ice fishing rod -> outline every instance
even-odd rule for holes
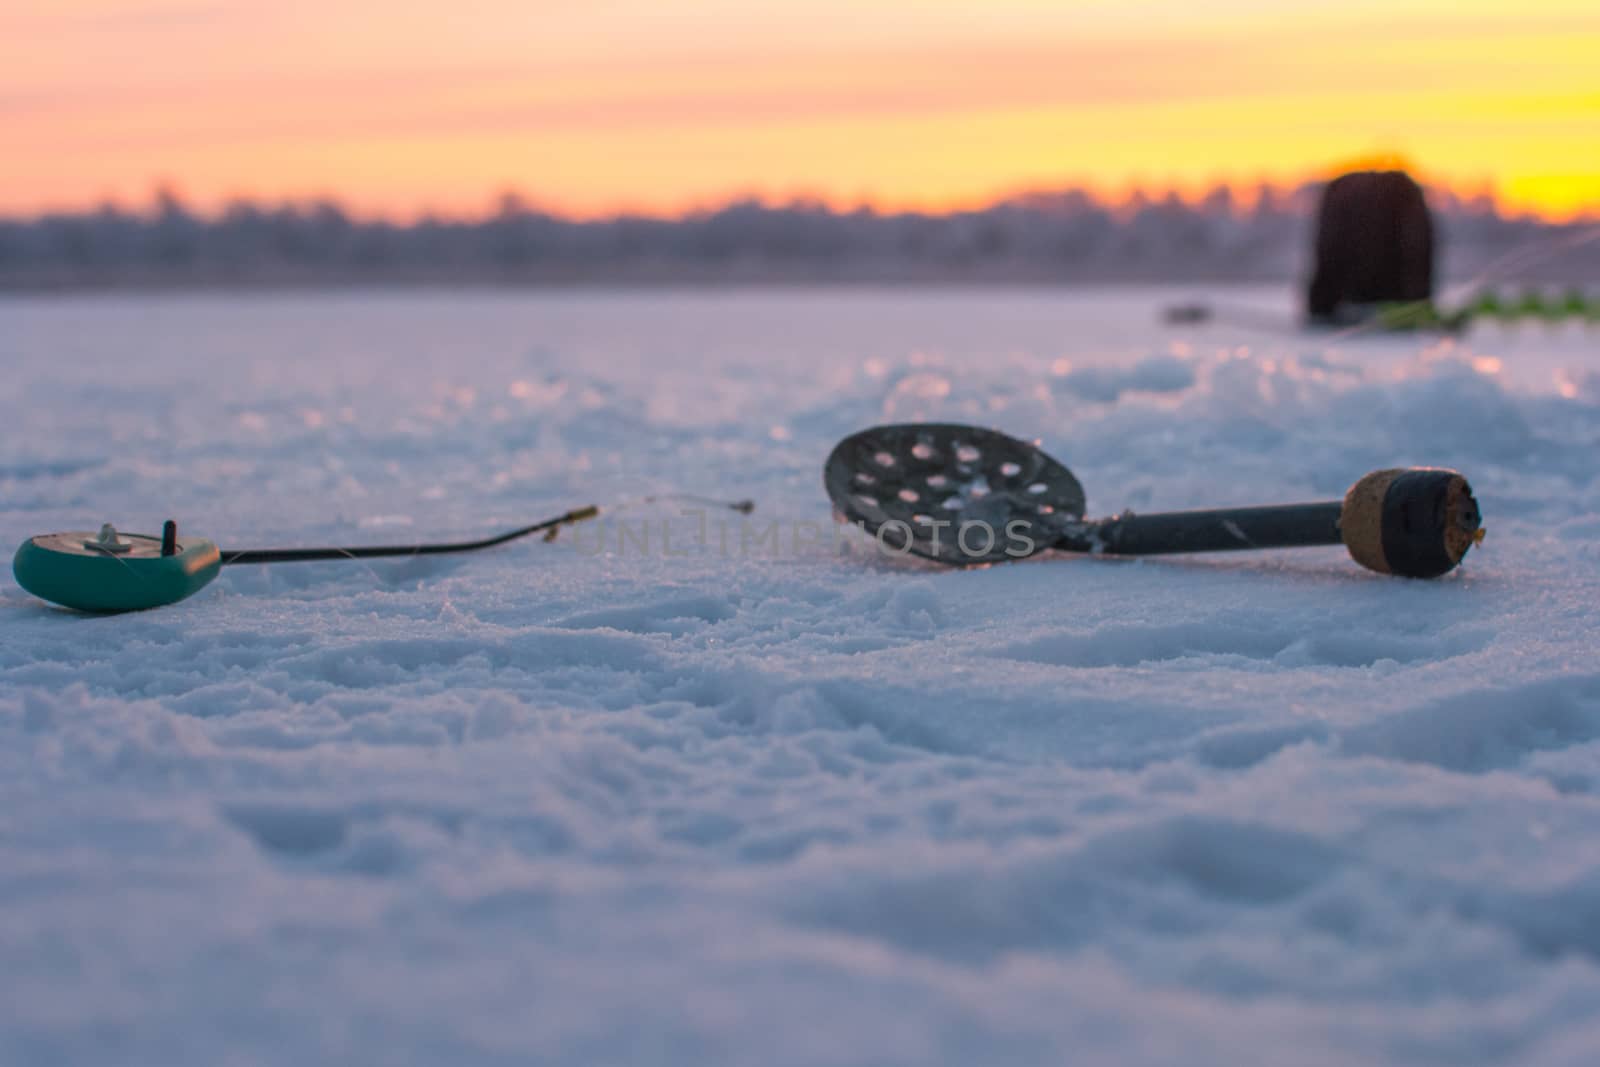
[[[1600,323],[1600,299],[1573,285],[1557,296],[1535,286],[1525,287],[1520,296],[1502,296],[1496,286],[1513,284],[1506,275],[1547,259],[1556,253],[1600,240],[1600,226],[1589,226],[1561,237],[1525,243],[1494,259],[1469,280],[1447,287],[1452,292],[1474,294],[1450,308],[1431,299],[1407,301],[1383,301],[1349,308],[1348,320],[1311,324],[1334,330],[1332,340],[1342,340],[1371,332],[1390,333],[1427,332],[1460,335],[1484,319],[1506,325],[1533,319],[1549,325],[1577,322],[1592,325]],[[1198,325],[1211,323],[1277,334],[1298,333],[1304,324],[1288,322],[1252,308],[1198,302],[1169,305],[1161,308],[1161,320],[1168,325]]]
[[[1530,288],[1519,296],[1504,295],[1494,290],[1483,290],[1465,304],[1448,311],[1429,300],[1379,303],[1353,311],[1349,321],[1317,324],[1336,331],[1338,339],[1368,332],[1397,333],[1419,332],[1462,333],[1479,321],[1491,321],[1507,325],[1529,320],[1551,325],[1574,322],[1592,324],[1600,323],[1600,298],[1592,298],[1576,289],[1554,296]],[[1166,305],[1161,311],[1162,321],[1168,325],[1201,325],[1210,323],[1277,334],[1298,333],[1303,325],[1252,308],[1203,303]]]
[[[1357,563],[1379,573],[1430,579],[1450,571],[1483,536],[1478,506],[1464,477],[1451,469],[1417,468],[1375,471],[1358,480],[1339,501],[1137,515],[1129,511],[1105,519],[1086,519],[1084,490],[1072,472],[1037,447],[992,430],[956,424],[901,424],[872,427],[839,442],[824,465],[824,485],[838,513],[876,537],[882,548],[959,566],[1016,560],[1050,549],[1082,553],[1130,556],[1343,544]]]
[[[601,516],[600,506],[588,505],[545,520],[477,540],[373,546],[245,549],[221,549],[206,537],[179,537],[176,522],[168,519],[160,536],[119,533],[109,522],[98,533],[75,531],[34,536],[21,545],[13,559],[13,573],[19,585],[33,595],[56,604],[84,612],[107,613],[141,610],[171,604],[194,594],[215,578],[223,565],[260,564],[423,556],[469,552],[493,547],[538,533],[551,542],[562,528]],[[662,494],[610,506],[606,510],[667,500],[688,501],[748,514],[755,508],[753,500],[721,501],[689,494]]]

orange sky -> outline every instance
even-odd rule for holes
[[[587,215],[623,208],[674,210],[744,194],[937,208],[973,204],[1007,192],[1080,183],[1107,190],[1310,177],[1342,159],[1397,152],[1416,162],[1424,177],[1470,188],[1490,184],[1511,204],[1557,215],[1600,210],[1600,8],[1594,0],[1343,0],[1327,4],[1280,0],[859,0],[454,0],[450,3],[362,0],[226,3],[203,0],[4,0],[0,12],[0,212],[85,206],[108,197],[139,203],[164,179],[205,207],[237,195],[270,198],[334,195],[367,212],[483,211],[499,189],[516,186],[541,205]]]

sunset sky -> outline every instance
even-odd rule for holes
[[[1345,160],[1386,152],[1413,160],[1423,177],[1469,189],[1491,186],[1510,204],[1561,216],[1600,208],[1600,5],[1593,0],[1356,0],[1297,4],[1279,0],[941,0],[878,2],[839,0],[456,0],[450,3],[350,0],[221,3],[204,0],[5,0],[0,15],[0,212],[88,206],[106,198],[141,203],[161,180],[208,208],[231,198],[335,196],[366,212],[483,211],[500,190],[516,187],[541,206],[585,215],[627,209],[674,211],[744,194],[937,209],[975,204],[1009,192],[1081,183],[1115,194],[1135,183],[1157,188],[1312,177]]]

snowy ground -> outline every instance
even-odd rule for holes
[[[1600,332],[1484,329],[1463,346],[1157,326],[1153,309],[1183,292],[891,291],[8,299],[0,304],[0,542],[102,522],[151,531],[167,516],[230,547],[380,541],[487,532],[584,504],[677,490],[758,500],[746,551],[736,515],[697,544],[698,520],[675,506],[637,506],[577,536],[448,560],[232,568],[193,601],[136,617],[74,617],[0,584],[0,1061],[9,1064],[622,1063],[1594,1063],[1600,1035]],[[1490,532],[1459,573],[1433,584],[1376,577],[1332,549],[1133,563],[1059,557],[960,573],[835,547],[819,467],[837,437],[876,422],[922,416],[976,421],[1042,441],[1085,482],[1092,512],[1331,498],[1369,468],[1418,463],[1458,466],[1474,480]],[[1287,293],[1233,294],[1287,314]]]

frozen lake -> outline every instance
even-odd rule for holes
[[[144,615],[77,617],[0,583],[0,1059],[4,1063],[1195,1063],[1591,1063],[1600,1046],[1600,327],[1483,327],[1461,341],[1294,334],[1291,293],[1275,289],[873,289],[397,293],[0,298],[0,544],[59,529],[157,530],[166,517],[229,548],[406,541],[490,533],[590,503],[630,505],[603,524],[470,557],[233,568],[192,600]],[[1473,480],[1489,534],[1457,573],[1433,583],[1380,578],[1332,548],[1130,562],[1052,557],[960,573],[836,544],[819,468],[839,437],[881,421],[973,421],[1041,442],[1084,482],[1091,513],[1331,499],[1371,468],[1451,465]],[[1163,326],[1162,304],[1204,298],[1238,309],[1237,325]],[[749,521],[639,499],[671,491],[757,501]]]

